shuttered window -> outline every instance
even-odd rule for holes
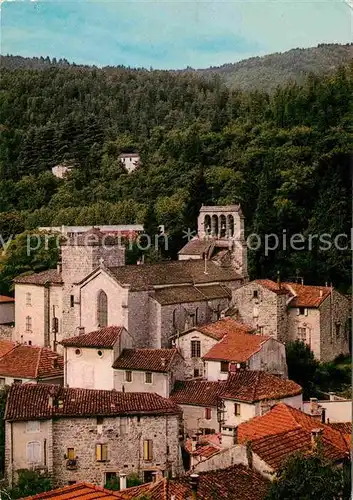
[[[97,444],[96,447],[96,460],[100,462],[105,461],[107,461],[108,457],[108,445],[106,444]]]
[[[27,462],[31,464],[37,464],[41,462],[41,445],[39,441],[31,441],[27,443],[27,450],[26,448],[27,456]]]
[[[212,413],[211,408],[206,408],[205,411],[205,418],[206,420],[210,420],[212,417]]]
[[[151,440],[145,440],[143,444],[143,452],[144,460],[147,461],[151,461],[153,458],[153,441]]]
[[[198,340],[192,340],[191,343],[191,357],[194,358],[200,358],[201,356],[201,342]]]

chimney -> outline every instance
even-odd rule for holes
[[[316,398],[310,398],[310,413],[313,415],[317,414],[318,410],[319,410],[318,399]]]
[[[321,410],[322,411],[321,416],[321,421],[324,425],[325,424],[326,418],[326,408],[323,407]]]
[[[162,368],[165,368],[166,364],[166,362],[165,358],[161,358],[161,364]]]
[[[277,283],[280,290],[281,288],[281,282],[280,275],[280,271],[277,271]]]
[[[197,495],[199,480],[199,475],[194,473],[190,475],[190,482],[192,493],[192,498],[193,500],[197,500]]]
[[[329,399],[330,401],[334,401],[336,400],[335,393],[336,392],[332,392],[332,391],[328,393],[329,395]]]
[[[312,451],[316,451],[317,449],[318,440],[323,432],[323,429],[321,428],[313,428],[311,431],[311,441]]]
[[[320,289],[320,298],[324,297],[323,296],[323,291],[324,290]]]
[[[85,332],[85,327],[81,326],[79,326],[78,329],[78,335],[83,335]]]
[[[120,490],[123,490],[127,488],[127,484],[126,473],[122,472],[121,471],[119,475],[120,485]]]
[[[301,278],[301,285],[304,285],[304,280],[305,279]]]

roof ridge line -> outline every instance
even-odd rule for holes
[[[35,378],[39,377],[38,376],[38,373],[41,357],[42,352],[43,348],[44,347],[39,347],[37,363],[36,362],[35,374]]]

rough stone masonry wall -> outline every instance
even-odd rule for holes
[[[238,309],[238,319],[243,322],[255,328],[258,326],[263,328],[263,335],[271,335],[276,339],[278,336],[278,302],[276,293],[270,291],[260,285],[255,281],[253,281],[233,292],[233,303]],[[258,292],[258,299],[254,298],[254,291]],[[257,307],[258,316],[254,315],[254,311]]]
[[[321,361],[329,361],[341,354],[349,354],[349,338],[347,326],[347,322],[351,312],[351,302],[338,292],[334,290],[331,296],[325,299],[325,300],[320,307],[320,348],[320,357]],[[336,327],[336,323],[340,323],[340,332],[337,336]]]
[[[179,443],[179,417],[175,415],[151,416],[112,418],[104,418],[101,434],[98,434],[97,418],[65,418],[54,421],[53,430],[53,471],[55,486],[67,485],[69,481],[83,481],[103,485],[105,480],[105,472],[116,472],[123,471],[127,474],[136,473],[142,478],[144,470],[166,470],[166,460],[170,461],[172,465],[172,472],[176,474],[182,472],[182,467]],[[108,444],[108,462],[96,462],[95,448],[97,443]],[[65,456],[69,447],[74,447],[77,458],[77,470],[67,470]],[[153,442],[153,461],[143,461],[143,441],[150,438]]]

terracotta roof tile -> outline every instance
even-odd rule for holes
[[[202,459],[207,459],[216,454],[221,450],[221,436],[218,432],[218,434],[213,434],[201,436],[198,439],[197,443],[196,450],[192,451],[192,439],[187,439],[185,443],[185,449],[192,455],[198,457]]]
[[[18,276],[18,277],[14,279],[14,283],[25,284],[43,285],[47,282],[51,284],[63,284],[61,273],[56,269],[48,269],[50,270],[43,271],[39,273],[35,273]]]
[[[226,381],[177,381],[169,398],[178,404],[184,404],[200,406],[216,406],[218,399],[224,390],[226,385]]]
[[[240,363],[246,361],[257,352],[261,350],[262,346],[270,339],[270,337],[252,334],[245,327],[241,328],[235,325],[234,328],[229,328],[229,332],[203,356],[203,360],[210,360],[236,362]],[[227,322],[235,321],[227,318]]]
[[[117,342],[121,334],[123,327],[117,326],[109,326],[95,331],[65,339],[60,343],[66,347],[72,346],[83,347],[108,348],[113,348],[114,344]]]
[[[269,373],[261,371],[241,370],[237,372],[229,375],[225,389],[222,395],[223,398],[236,399],[236,400],[254,402],[268,399],[277,400],[301,394],[303,389],[298,384],[291,380],[285,379]]]
[[[107,269],[120,285],[126,286],[130,285],[132,291],[153,289],[154,286],[178,284],[200,285],[206,283],[215,283],[233,281],[242,279],[240,275],[233,270],[228,268],[223,268],[210,261],[208,262],[207,275],[204,271],[204,264],[203,260],[195,260],[168,261],[163,263],[151,264],[119,266]]]
[[[331,422],[327,424],[334,429],[344,434],[352,434],[352,422],[335,422],[331,423]]]
[[[267,279],[259,279],[254,281],[258,284],[271,291],[275,293],[280,295],[283,294],[287,294],[289,293],[287,289],[282,285],[284,284],[279,285],[277,282]]]
[[[249,326],[239,322],[229,317],[227,317],[217,321],[195,327],[194,329],[200,332],[217,340],[221,340],[226,334],[235,333],[243,333],[243,334],[251,332],[253,329]]]
[[[281,403],[272,408],[271,410],[261,417],[256,417],[238,426],[238,439],[241,444],[251,440],[253,450],[258,456],[275,469],[279,466],[288,455],[298,451],[309,452],[312,450],[311,431],[318,428],[323,429],[322,440],[323,450],[326,457],[335,460],[343,459],[349,451],[349,447],[344,438],[340,433],[329,426],[321,423],[316,419],[296,409]]]
[[[227,381],[178,381],[175,386],[170,398],[178,404],[184,404],[202,406],[216,406],[218,398],[227,399],[232,399],[247,402],[254,402],[269,399],[279,400],[288,397],[301,394],[302,388],[293,381],[284,379],[268,373],[259,371],[243,370],[229,376]]]
[[[122,415],[151,415],[180,414],[181,410],[177,407],[175,403],[154,393],[126,393],[114,391],[66,388],[58,385],[44,384],[32,384],[15,384],[11,386],[8,397],[5,418],[9,420],[22,420],[58,417],[107,416]],[[50,397],[54,403],[50,406]]]
[[[332,287],[303,285],[295,283],[283,283],[283,286],[293,295],[295,295],[293,299],[289,304],[289,307],[319,307],[324,300],[329,296],[332,291]]]
[[[88,483],[77,483],[77,484],[66,486],[45,492],[23,498],[21,500],[43,500],[47,499],[64,500],[74,499],[85,500],[101,499],[110,500],[115,500],[120,497],[115,491],[111,491],[101,487]]]
[[[12,350],[8,352],[0,358],[0,376],[4,376],[28,379],[43,379],[63,376],[64,361],[62,356],[47,348],[31,346],[21,344],[17,344]]]
[[[230,500],[263,500],[267,493],[270,482],[262,476],[256,471],[248,468],[241,464],[238,464],[228,468],[214,471],[200,472],[197,498],[200,500],[211,500],[215,499]],[[172,480],[164,479],[156,483],[151,484],[149,491],[141,490],[141,493],[145,493],[152,500],[183,500],[191,498],[192,493],[190,483],[190,474]],[[130,500],[135,497],[126,497],[120,497],[125,500]],[[136,498],[138,493],[138,486],[135,491]],[[124,490],[125,496],[129,490]]]
[[[1,339],[0,342],[0,358],[9,352],[17,345],[16,343],[5,339]]]
[[[173,361],[176,355],[180,355],[177,349],[147,349],[143,348],[139,349],[124,349],[119,357],[114,361],[113,368],[117,369],[140,370],[144,370],[158,372],[168,372]]]
[[[15,302],[15,299],[13,297],[3,296],[5,295],[0,295],[0,303],[11,303]]]

